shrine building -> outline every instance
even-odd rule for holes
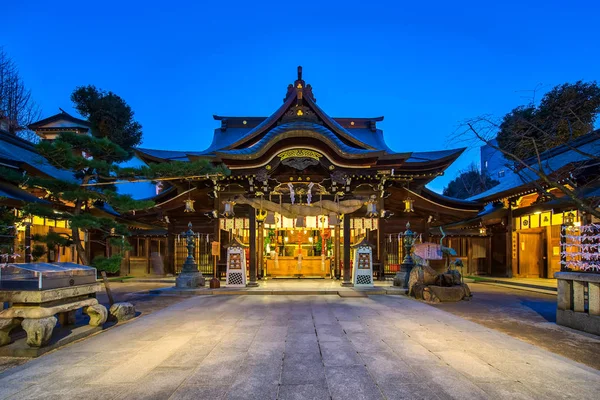
[[[247,246],[248,280],[252,285],[264,277],[342,278],[349,279],[352,246],[366,240],[373,248],[374,274],[380,279],[395,274],[402,262],[402,235],[408,222],[421,241],[437,240],[429,234],[438,232],[437,227],[477,217],[482,207],[480,203],[449,198],[427,189],[426,185],[445,171],[464,152],[463,148],[428,152],[396,152],[387,145],[382,131],[377,125],[384,117],[332,117],[318,105],[313,88],[305,82],[300,66],[296,81],[287,87],[283,103],[268,117],[214,116],[217,125],[210,147],[200,151],[174,151],[139,148],[136,155],[145,163],[193,162],[202,160],[227,167],[229,173],[163,181],[163,190],[154,198],[156,205],[152,209],[136,213],[135,220],[158,227],[151,230],[135,230],[132,239],[133,248],[126,260],[125,273],[139,275],[156,273],[154,260],[161,259],[161,272],[175,274],[180,271],[187,253],[181,234],[191,222],[195,236],[195,258],[202,273],[212,275],[211,242],[220,242],[219,274],[224,273],[225,245],[234,242]]]

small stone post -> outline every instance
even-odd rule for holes
[[[411,271],[414,266],[414,262],[411,256],[411,251],[414,241],[414,233],[411,231],[409,222],[407,222],[406,227],[407,228],[403,236],[403,243],[405,255],[402,263],[399,270],[394,278],[393,283],[394,286],[398,286],[404,288],[408,288],[408,283]]]
[[[192,230],[191,221],[188,225],[188,230],[182,234],[186,241],[188,253],[188,255],[183,265],[182,270],[176,280],[176,288],[193,288],[205,285],[205,279],[199,270],[193,256],[193,252],[195,247],[194,240],[195,233]]]

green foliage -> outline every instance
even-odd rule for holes
[[[579,81],[573,84],[566,83],[555,87],[545,94],[538,106],[532,104],[525,106],[519,106],[504,116],[497,137],[498,144],[501,149],[516,156],[521,159],[525,159],[534,155],[536,150],[533,142],[538,148],[539,152],[555,147],[592,131],[597,117],[600,112],[600,89],[595,81],[587,83]]]
[[[196,161],[188,162],[175,161],[167,163],[155,163],[148,166],[144,166],[137,168],[122,168],[117,171],[118,177],[124,179],[131,179],[140,178],[151,179],[177,177],[183,177],[202,176],[208,174],[215,174],[219,173],[225,175],[230,175],[230,170],[224,165],[214,166],[209,160],[197,160]]]
[[[71,97],[75,107],[81,115],[87,118],[92,126],[92,131],[95,136],[102,138],[106,138],[129,152],[142,141],[142,127],[138,122],[134,120],[134,113],[129,105],[119,96],[112,92],[107,92],[99,89],[92,85],[78,87],[72,94]]]
[[[31,255],[34,261],[37,261],[43,257],[46,253],[46,247],[43,245],[34,245],[31,251]]]
[[[51,231],[44,235],[37,234],[33,235],[33,241],[45,243],[48,249],[53,249],[59,246],[67,247],[72,245],[72,241],[70,237],[64,235],[53,231]]]
[[[116,273],[120,270],[121,264],[123,257],[119,254],[113,255],[109,257],[99,256],[95,257],[92,261],[92,266],[96,268],[99,271],[105,271],[108,273]]]
[[[488,190],[498,184],[499,182],[493,179],[488,174],[482,175],[481,173],[475,164],[471,164],[467,170],[459,171],[459,175],[444,188],[443,193],[446,196],[461,199],[465,199]]]

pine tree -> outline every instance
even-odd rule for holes
[[[125,250],[127,246],[124,237],[129,234],[127,226],[119,222],[117,217],[108,213],[91,213],[94,208],[108,210],[112,209],[121,214],[152,207],[154,202],[135,200],[129,195],[118,194],[113,183],[121,179],[134,180],[197,176],[218,173],[228,174],[228,170],[220,166],[215,167],[208,161],[170,163],[168,166],[158,164],[139,168],[120,168],[119,164],[130,159],[133,153],[133,145],[139,143],[141,131],[130,127],[142,127],[133,120],[133,113],[127,104],[118,97],[117,107],[125,107],[124,111],[115,110],[115,101],[105,102],[112,108],[104,112],[97,108],[94,113],[105,115],[112,113],[119,115],[127,114],[129,119],[121,120],[121,130],[113,126],[108,135],[106,129],[99,132],[92,131],[92,135],[80,135],[70,132],[60,132],[55,140],[42,142],[37,145],[38,152],[55,167],[72,172],[72,179],[62,180],[38,176],[25,175],[3,168],[0,171],[4,178],[29,189],[42,190],[46,192],[46,200],[50,200],[52,207],[36,204],[29,204],[22,210],[26,214],[67,220],[72,231],[69,237],[58,237],[52,232],[34,239],[47,244],[49,251],[52,246],[74,243],[80,260],[85,264],[93,263],[97,268],[111,271],[118,270],[123,254],[117,254],[108,258],[98,257],[93,260],[88,260],[82,242],[81,231],[93,231],[101,234],[104,244]],[[72,97],[75,102],[80,96],[75,96],[83,89],[77,88]],[[124,148],[110,139],[117,138]],[[76,103],[76,109],[83,107]]]

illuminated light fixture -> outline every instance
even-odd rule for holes
[[[563,214],[563,221],[564,225],[571,226],[573,226],[575,221],[575,215],[571,212],[570,212],[566,214]]]
[[[376,196],[372,196],[370,200],[367,203],[367,210],[366,217],[369,218],[375,218],[379,216],[379,214],[377,210],[377,203],[375,199]]]
[[[277,223],[276,218],[274,213],[270,212],[271,213],[268,213],[264,222],[266,223],[264,224],[274,225]]]
[[[298,217],[296,221],[296,227],[299,228],[304,228],[306,226],[305,223],[304,217]]]
[[[539,211],[535,211],[534,213],[535,215],[539,215],[543,212],[541,211],[537,210]]]
[[[233,218],[235,215],[234,211],[234,207],[236,203],[233,201],[228,200],[223,202],[224,206],[224,212],[221,214],[226,218]]]
[[[414,202],[414,200],[409,197],[411,196],[409,196],[403,201],[404,203],[404,212],[414,212],[414,206],[413,208]]]
[[[194,206],[195,200],[187,199],[185,200],[184,201],[185,205],[184,212],[188,213],[191,212],[195,212]]]
[[[487,228],[483,225],[481,225],[479,229],[479,235],[482,236],[486,236],[487,234]]]
[[[195,212],[194,205],[195,200],[191,200],[190,194],[191,188],[191,183],[188,179],[188,199],[184,200],[185,207],[184,210],[185,213]]]
[[[286,236],[284,239],[285,242],[288,242],[289,240],[290,239]]]
[[[310,237],[309,238],[309,242],[312,243],[313,243],[313,239],[314,240],[312,236]]]

